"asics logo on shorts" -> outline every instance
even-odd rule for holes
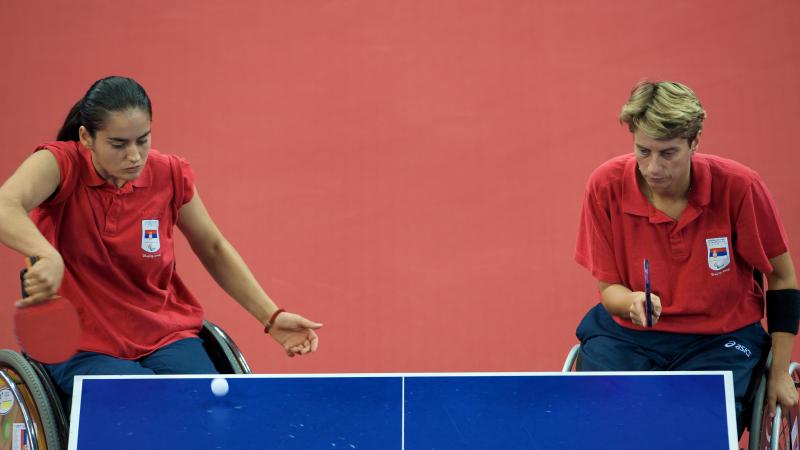
[[[743,353],[749,358],[751,357],[751,351],[746,347],[733,341],[729,341],[723,346],[726,348],[730,348],[732,347],[739,351]]]

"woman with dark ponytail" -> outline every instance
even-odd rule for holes
[[[216,373],[197,336],[203,320],[202,308],[175,272],[173,243],[174,226],[180,228],[198,257],[218,284],[260,322],[290,357],[316,351],[318,340],[315,330],[322,325],[279,309],[262,289],[242,259],[216,227],[198,195],[191,166],[181,158],[151,149],[152,104],[144,89],[131,78],[113,76],[97,80],[69,112],[55,142],[41,144],[0,188],[0,242],[25,256],[39,257],[23,280],[30,296],[19,302],[21,308],[60,295],[70,300],[79,312],[83,328],[79,354],[64,363],[46,366],[61,389],[70,395],[74,375],[87,374]]]

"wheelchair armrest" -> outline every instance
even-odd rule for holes
[[[575,365],[576,360],[577,360],[580,349],[580,344],[575,344],[571,349],[567,356],[564,364],[561,371],[564,372],[568,372],[572,371]]]

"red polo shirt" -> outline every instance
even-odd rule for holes
[[[716,334],[728,332],[758,321],[762,318],[762,291],[753,283],[753,267],[766,274],[773,271],[769,259],[787,252],[787,238],[771,195],[756,172],[737,162],[714,156],[696,153],[692,158],[691,185],[687,206],[678,222],[653,207],[639,190],[636,178],[637,166],[634,154],[616,157],[595,170],[587,183],[575,255],[576,261],[588,269],[599,280],[610,283],[619,283],[635,291],[644,291],[643,261],[647,257],[651,263],[651,290],[661,298],[663,312],[654,330],[685,333]],[[617,323],[628,328],[641,329],[629,321],[614,317]]]
[[[59,293],[76,306],[82,321],[81,350],[101,353],[125,359],[137,359],[169,343],[196,335],[202,324],[203,312],[199,303],[187,289],[176,272],[173,247],[173,234],[179,208],[193,197],[194,175],[188,163],[183,159],[151,150],[145,168],[138,178],[119,189],[101,178],[93,166],[90,151],[77,142],[54,142],[41,145],[38,149],[47,149],[56,157],[60,171],[61,182],[55,194],[31,213],[32,218],[44,235],[62,255],[65,265],[65,273]]]

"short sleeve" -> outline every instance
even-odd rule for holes
[[[788,240],[776,206],[765,184],[757,174],[753,173],[753,178],[749,188],[745,193],[735,223],[735,246],[737,253],[743,257],[748,263],[763,273],[772,273],[772,267],[768,259],[784,254],[788,249]]]
[[[35,148],[34,152],[45,150],[50,152],[55,158],[59,168],[60,176],[59,186],[53,196],[47,199],[41,206],[46,207],[59,204],[69,197],[79,182],[80,178],[80,157],[77,150],[69,147],[74,144],[67,142],[54,142],[40,145]]]
[[[604,282],[614,283],[621,280],[615,261],[613,246],[613,235],[610,215],[610,211],[599,200],[590,180],[585,193],[580,220],[575,253],[575,260],[590,271],[593,277]]]
[[[195,174],[188,161],[178,156],[170,155],[170,166],[172,171],[175,194],[175,207],[178,209],[193,199],[194,193]]]

